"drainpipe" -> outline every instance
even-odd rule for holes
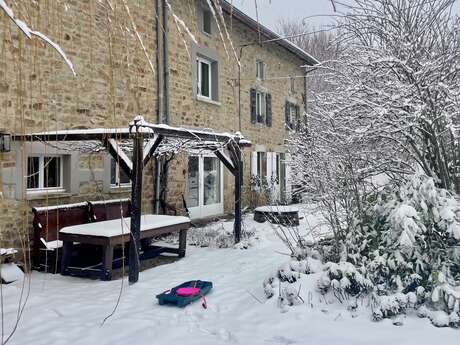
[[[164,79],[164,103],[165,123],[170,125],[170,121],[169,92],[170,92],[169,79],[170,75],[169,70],[169,40],[168,42],[169,28],[168,22],[169,20],[169,9],[166,4],[166,0],[162,0],[163,4],[163,25],[164,29],[163,34],[163,57]]]
[[[162,20],[163,28],[160,27],[163,37],[162,41],[163,59],[162,65],[163,79],[163,114],[163,123],[167,124],[171,124],[170,113],[170,87],[169,52],[169,8],[166,3],[166,0],[161,0],[162,6]],[[162,169],[162,159],[160,158],[157,165],[158,182],[157,185],[156,207],[159,212],[160,208],[160,197],[162,196],[165,203],[167,200],[167,194],[168,178],[167,165],[166,169]],[[170,163],[163,162],[163,164],[168,164]],[[160,194],[164,191],[163,195]]]
[[[156,24],[155,28],[156,32],[156,53],[157,75],[157,123],[163,123],[164,95],[162,55],[161,45],[162,47],[162,31],[163,33],[161,20],[162,8],[162,4],[163,0],[156,0],[155,2]],[[153,208],[155,213],[159,215],[160,207],[159,203],[160,191],[160,160],[156,157],[155,164],[154,179],[155,191],[154,189]]]

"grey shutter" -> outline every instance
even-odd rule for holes
[[[254,89],[250,89],[250,101],[251,123],[255,124],[257,120],[256,107],[256,90]]]
[[[285,124],[288,129],[291,129],[292,125],[291,126],[289,117],[290,113],[290,104],[287,100],[285,103]]]
[[[295,107],[295,124],[294,124],[296,129],[299,129],[300,121],[300,107],[301,106],[297,105]]]
[[[272,127],[272,98],[271,94],[266,94],[266,124],[268,127]]]

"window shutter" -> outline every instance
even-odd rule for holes
[[[257,175],[257,152],[253,151],[255,152],[251,152],[251,175],[253,176]]]
[[[286,182],[285,188],[286,196],[286,200],[288,203],[292,201],[292,179],[291,168],[290,164],[291,164],[290,160],[291,158],[290,154],[286,154],[285,177],[285,184]]]
[[[290,119],[290,103],[286,101],[285,104],[285,123],[287,128],[289,129],[291,128]]]
[[[301,106],[297,105],[295,107],[295,124],[294,124],[296,129],[298,129],[300,124],[300,107]]]
[[[256,90],[252,88],[251,90],[250,88],[250,101],[251,123],[255,124],[257,120],[256,107]]]
[[[266,124],[268,127],[272,127],[272,98],[271,94],[267,94],[266,97]]]

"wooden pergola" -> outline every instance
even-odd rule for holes
[[[134,283],[138,281],[140,264],[139,260],[141,215],[143,172],[144,168],[155,154],[165,139],[181,139],[187,141],[192,149],[195,146],[205,150],[211,150],[234,177],[235,185],[234,211],[235,215],[234,226],[234,239],[237,244],[241,239],[242,218],[241,209],[241,202],[243,178],[243,162],[241,152],[242,148],[251,146],[250,142],[244,139],[240,133],[217,133],[205,130],[180,128],[162,124],[152,124],[144,121],[143,117],[137,116],[128,128],[114,129],[87,129],[65,130],[27,134],[19,134],[11,136],[13,141],[37,142],[75,142],[96,141],[101,143],[115,160],[119,163],[120,167],[132,181],[131,198],[131,239],[129,249],[129,282]],[[118,142],[127,140],[132,141],[133,153],[132,160],[127,156]],[[229,150],[229,157],[224,153],[224,149]]]

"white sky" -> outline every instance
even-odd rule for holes
[[[260,22],[266,26],[274,30],[277,23],[281,18],[286,18],[301,19],[309,16],[324,15],[333,15],[334,13],[330,0],[257,0],[259,16]],[[255,4],[255,0],[233,0],[234,5],[255,19],[256,17]],[[318,17],[309,19],[310,24],[317,27],[331,23],[331,18],[329,17]],[[460,14],[460,0],[458,0],[455,7],[456,13]]]

